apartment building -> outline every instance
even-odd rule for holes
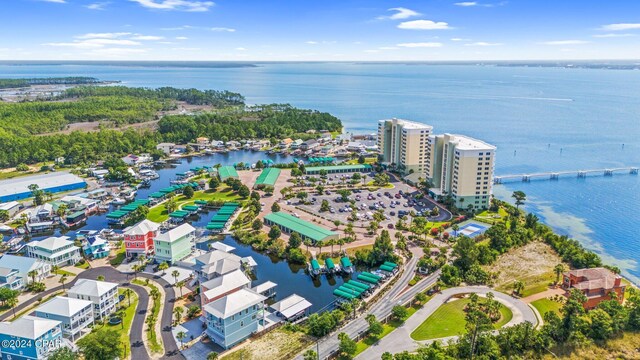
[[[379,120],[378,125],[378,145],[379,153],[382,158],[382,163],[393,166],[403,174],[416,173],[422,173],[426,172],[427,160],[430,156],[429,152],[428,139],[432,132],[433,127],[425,124],[401,119],[391,118],[393,119]]]
[[[428,149],[429,157],[426,163],[425,172],[426,178],[430,179],[435,187],[432,191],[435,195],[451,195],[455,201],[456,207],[466,209],[471,206],[475,209],[489,208],[492,192],[496,147],[482,141],[462,135],[445,134],[443,135],[431,135],[428,139]]]

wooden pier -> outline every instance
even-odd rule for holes
[[[526,174],[519,174],[495,176],[493,180],[494,184],[501,184],[507,182],[513,182],[518,181],[525,182],[529,182],[533,180],[557,180],[563,177],[565,178],[570,177],[585,178],[588,176],[594,176],[598,175],[603,176],[612,176],[616,173],[621,174],[628,174],[637,175],[639,168],[637,167],[622,167],[618,168],[595,169],[585,170],[566,171],[554,172],[546,172]]]

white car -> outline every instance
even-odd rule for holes
[[[299,218],[299,214],[295,212],[293,214],[291,214],[297,218]]]

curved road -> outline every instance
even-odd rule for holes
[[[484,286],[469,286],[446,289],[436,295],[402,325],[360,354],[358,355],[357,359],[380,359],[384,352],[398,353],[404,351],[414,351],[422,345],[429,344],[435,340],[415,341],[409,336],[416,328],[450,298],[454,296],[471,293],[484,294],[491,292],[495,295],[495,299],[510,309],[513,314],[513,318],[504,326],[510,326],[527,321],[535,325],[538,320],[533,310],[525,303],[518,299]],[[457,339],[457,335],[447,338],[439,339],[444,341]]]
[[[139,302],[136,311],[131,327],[130,338],[130,346],[131,358],[135,360],[142,360],[151,359],[143,343],[143,334],[144,330],[146,313],[149,302],[149,297],[147,291],[141,286],[130,284],[130,280],[134,278],[131,274],[123,273],[109,266],[88,269],[81,273],[72,281],[65,285],[65,289],[72,287],[78,279],[95,279],[100,275],[104,276],[106,281],[118,283],[122,287],[128,287],[135,291],[139,298]],[[172,334],[171,330],[173,307],[175,299],[175,292],[173,287],[167,282],[161,278],[147,273],[139,273],[137,277],[147,278],[156,282],[164,288],[165,296],[165,302],[160,321],[163,326],[161,334],[165,352],[161,359],[166,360],[183,360],[184,358],[180,351]],[[63,289],[61,285],[47,290],[26,302],[20,304],[15,308],[16,314],[31,306],[39,297],[43,299],[56,292]],[[13,311],[0,315],[0,321],[4,321],[13,316]]]

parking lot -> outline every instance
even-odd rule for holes
[[[297,199],[289,200],[295,205],[313,214],[318,214],[330,220],[338,220],[344,223],[348,222],[354,208],[359,221],[353,222],[357,226],[366,227],[373,218],[374,212],[381,210],[385,216],[385,220],[380,223],[383,228],[393,228],[400,217],[407,215],[412,211],[418,216],[425,216],[431,220],[430,213],[434,206],[431,202],[414,197],[420,193],[414,188],[400,182],[395,182],[392,189],[383,188],[375,191],[361,190],[349,190],[348,200],[344,201],[340,193],[332,190],[326,191],[323,195],[319,195],[315,192],[310,193],[307,199],[307,204],[298,203]],[[327,200],[329,207],[328,211],[320,212],[323,200]]]

